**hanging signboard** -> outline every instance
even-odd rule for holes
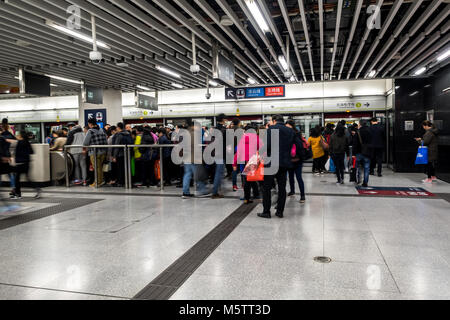
[[[279,86],[258,87],[242,88],[225,88],[225,99],[228,100],[244,99],[259,98],[274,98],[285,97],[285,88],[284,84]]]
[[[146,109],[151,110],[158,111],[158,103],[156,98],[146,95],[139,94],[138,97],[138,103],[137,107],[142,109]]]
[[[233,87],[235,84],[235,67],[232,61],[231,61],[224,56],[219,51],[217,43],[213,44],[213,57],[212,70],[213,78],[229,86]]]

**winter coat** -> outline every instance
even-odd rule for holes
[[[436,128],[432,128],[428,130],[427,130],[423,137],[423,145],[428,147],[428,158],[429,162],[438,160],[438,139],[437,135],[438,133],[438,129]]]

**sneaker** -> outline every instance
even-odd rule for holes
[[[182,199],[190,199],[196,197],[192,194],[183,194],[182,197]]]
[[[378,177],[382,177],[382,174],[380,173],[379,172]]]
[[[74,185],[78,185],[82,184],[82,181],[78,180],[74,180],[73,183]]]
[[[234,184],[233,189],[234,192],[239,190],[238,186],[236,184],[235,186]]]
[[[344,180],[341,180],[340,183],[342,186],[344,184]]]
[[[86,180],[82,182],[84,183],[82,184],[85,188],[88,184]]]
[[[10,196],[10,199],[13,200],[18,200],[22,199],[22,197],[18,195],[17,195]]]
[[[214,194],[216,195],[212,195],[211,198],[214,199],[220,199],[224,198],[224,195],[220,194]]]
[[[211,193],[207,192],[209,193],[201,194],[200,194],[195,197],[200,198],[206,198],[211,197]]]
[[[251,200],[244,200],[244,204],[251,204],[254,202]]]
[[[300,199],[299,203],[300,202],[302,204],[304,204],[306,201],[306,199]]]
[[[289,192],[287,196],[293,196],[296,194],[293,192]]]
[[[363,183],[362,186],[362,187],[367,188],[368,186],[368,184],[367,183]]]
[[[40,199],[41,198],[41,194],[39,193],[37,193],[34,197],[34,199]]]
[[[437,182],[437,180],[438,180],[436,176],[434,176],[431,178],[433,182]]]
[[[434,181],[430,178],[428,178],[424,180],[421,181],[424,183],[431,183]]]
[[[95,181],[94,183],[90,184],[89,187],[94,188],[96,187]]]

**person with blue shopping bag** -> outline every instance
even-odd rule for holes
[[[429,120],[425,120],[422,124],[423,129],[426,131],[423,138],[416,138],[416,141],[422,145],[419,148],[418,154],[416,160],[416,164],[422,164],[426,165],[426,174],[429,177],[421,182],[426,183],[431,183],[437,180],[435,172],[438,158],[438,130]]]

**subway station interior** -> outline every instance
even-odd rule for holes
[[[0,300],[450,300],[450,0],[0,0],[0,191]],[[212,163],[205,154],[213,148]]]

